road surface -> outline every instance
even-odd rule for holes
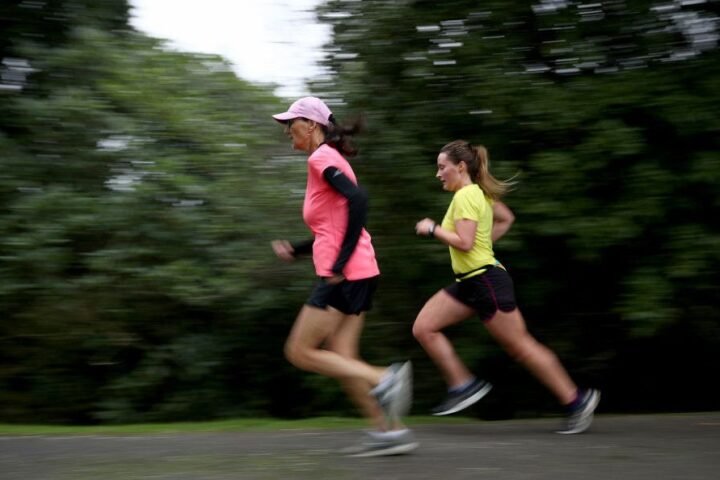
[[[552,433],[558,422],[553,419],[486,422],[469,420],[467,424],[441,424],[418,426],[415,430],[421,446],[414,454],[397,457],[369,458],[347,458],[337,454],[338,449],[354,443],[360,436],[356,430],[291,430],[268,432],[200,433],[118,436],[0,436],[0,480],[217,480],[226,479],[339,480],[372,479],[414,480],[429,479],[558,480],[574,479],[589,480],[668,480],[720,480],[720,413],[621,416],[598,415],[590,431],[580,435],[565,436]]]

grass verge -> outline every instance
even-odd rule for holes
[[[142,435],[194,433],[268,431],[288,430],[365,428],[367,424],[365,420],[359,418],[337,417],[315,417],[301,420],[284,420],[268,418],[250,419],[236,419],[201,422],[153,423],[118,425],[81,426],[63,425],[28,425],[0,424],[0,436],[64,435]],[[458,424],[478,421],[474,419],[459,417],[414,416],[404,419],[407,425],[412,426],[427,424]]]

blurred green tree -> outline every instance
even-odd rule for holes
[[[273,95],[270,86],[253,86],[237,79],[224,59],[214,56],[177,53],[127,28],[126,1],[104,2],[97,9],[72,0],[39,5],[23,2],[3,6],[3,17],[11,26],[3,31],[3,81],[1,94],[0,221],[0,312],[0,401],[2,418],[14,421],[139,421],[266,413],[285,401],[281,393],[264,399],[266,387],[291,370],[282,359],[282,342],[292,314],[305,292],[283,278],[302,267],[277,265],[268,244],[277,231],[306,235],[298,216],[305,162],[287,154],[280,130],[269,116],[287,106]]]
[[[451,280],[445,249],[413,237],[413,223],[426,216],[440,218],[450,200],[433,179],[437,151],[447,141],[462,138],[488,146],[495,173],[503,179],[518,174],[519,186],[506,198],[518,217],[513,231],[496,246],[497,254],[515,275],[518,296],[533,331],[556,349],[582,383],[593,383],[610,390],[606,408],[689,408],[686,391],[699,388],[719,373],[720,313],[716,299],[720,269],[717,178],[719,162],[718,49],[717,2],[606,1],[590,3],[544,0],[530,2],[408,1],[380,0],[363,2],[330,1],[320,10],[319,17],[333,25],[334,36],[325,63],[332,75],[314,84],[317,94],[333,99],[342,111],[366,113],[370,129],[364,144],[361,176],[370,186],[374,208],[371,219],[385,276],[381,317],[395,319],[399,335],[408,329],[415,312],[430,293]],[[508,371],[495,347],[479,339],[481,327],[474,323],[460,326],[458,345],[464,356],[503,386],[488,402],[490,412],[538,409],[537,395],[527,396],[527,381],[518,386],[516,370]],[[695,408],[720,407],[720,392],[715,388],[693,404]],[[419,387],[422,393],[435,368],[420,362]],[[666,392],[668,377],[679,383],[673,393]]]
[[[518,175],[519,187],[506,199],[518,217],[513,231],[497,245],[498,256],[512,271],[531,330],[559,352],[578,380],[605,388],[607,410],[681,410],[720,407],[719,391],[706,380],[720,375],[718,312],[718,95],[717,2],[654,3],[634,0],[580,3],[562,1],[506,2],[369,0],[364,2],[327,1],[317,13],[334,28],[334,38],[326,48],[328,75],[312,85],[341,118],[363,112],[369,125],[355,169],[371,196],[370,228],[384,273],[375,307],[368,320],[363,352],[371,360],[411,357],[415,360],[417,413],[439,398],[441,381],[409,332],[415,315],[429,294],[452,280],[444,247],[414,237],[413,224],[423,216],[441,217],[450,199],[434,181],[436,151],[447,141],[460,137],[488,146],[497,176]],[[300,416],[351,411],[334,382],[293,370],[281,356],[283,340],[313,278],[309,263],[282,264],[273,258],[267,243],[275,237],[306,237],[300,217],[305,171],[303,155],[294,155],[270,115],[288,106],[267,86],[238,81],[223,58],[175,52],[127,27],[127,1],[57,0],[42,2],[12,1],[0,4],[0,418],[5,421],[127,422],[251,415]],[[468,322],[452,330],[462,355],[500,387],[479,410],[479,415],[502,417],[543,412],[553,402],[487,339],[479,322]]]

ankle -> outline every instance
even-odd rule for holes
[[[476,376],[475,378],[474,376],[464,382],[455,385],[448,388],[448,392],[451,393],[459,393],[465,390],[471,386],[472,384],[476,382]]]
[[[585,390],[578,388],[575,393],[574,398],[563,406],[568,410],[573,411],[578,409],[581,405],[583,401]]]

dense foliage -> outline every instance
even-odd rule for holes
[[[330,78],[315,85],[324,96],[341,98],[349,111],[366,111],[372,131],[364,145],[365,166],[362,177],[372,185],[374,204],[372,219],[395,315],[406,318],[408,305],[419,305],[432,291],[450,280],[445,250],[412,238],[413,222],[425,216],[440,218],[449,200],[433,177],[436,153],[445,142],[461,137],[488,146],[495,173],[503,179],[517,174],[518,187],[506,199],[518,218],[513,231],[496,246],[497,254],[515,276],[518,296],[533,332],[556,349],[580,381],[597,384],[606,389],[606,409],[717,408],[720,404],[716,386],[700,398],[686,394],[718,375],[720,245],[718,179],[720,136],[718,29],[718,2],[668,3],[618,0],[588,3],[563,1],[519,2],[437,1],[330,2],[323,14],[334,26],[334,39],[327,61]],[[492,410],[537,408],[537,395],[527,396],[527,385],[488,342],[467,329],[459,335],[467,357],[478,359],[478,368],[503,384],[489,400]]]
[[[335,27],[326,58],[328,76],[313,83],[314,92],[329,100],[339,119],[363,112],[369,124],[355,168],[371,195],[370,226],[384,275],[364,339],[363,352],[373,361],[412,357],[416,366],[416,411],[421,412],[441,396],[441,380],[409,333],[414,316],[428,295],[451,280],[445,247],[413,236],[413,224],[424,215],[440,219],[449,200],[433,177],[436,152],[447,141],[461,137],[488,146],[497,176],[517,175],[518,187],[506,200],[518,217],[514,228],[497,246],[498,257],[511,269],[531,330],[558,352],[577,380],[604,388],[606,410],[680,410],[720,408],[718,388],[720,333],[718,322],[720,122],[717,2],[666,3],[615,0],[590,4],[545,0],[540,2],[396,1],[337,2],[326,2],[318,16]],[[56,0],[43,2],[12,0],[0,4],[0,421],[123,422],[257,415],[300,416],[353,411],[333,382],[292,369],[281,356],[284,337],[314,278],[308,262],[285,265],[274,259],[268,244],[273,237],[305,238],[299,213],[304,186],[304,157],[293,153],[270,116],[288,104],[272,94],[273,85],[252,85],[236,78],[223,58],[172,51],[129,27],[127,1]],[[552,411],[552,398],[489,341],[478,321],[451,330],[463,357],[500,387],[476,413],[495,417]]]

